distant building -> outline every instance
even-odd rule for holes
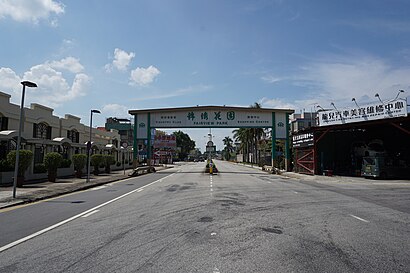
[[[297,114],[295,113],[291,115],[290,116],[289,120],[291,124],[290,123],[291,132],[297,132],[303,130],[308,129],[312,127],[316,127],[317,125],[317,113],[315,112],[302,112],[304,113]]]
[[[127,143],[127,146],[132,146],[133,144],[133,125],[130,119],[124,118],[110,117],[106,119],[105,128],[108,131],[114,129],[118,131],[120,136],[120,143],[123,147],[123,143]]]

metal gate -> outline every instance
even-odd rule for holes
[[[295,163],[296,161],[295,168],[296,173],[300,173],[314,175],[315,171],[315,153],[313,148],[310,148],[306,149],[295,149]]]

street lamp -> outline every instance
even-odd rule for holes
[[[93,113],[101,114],[99,113],[102,113],[98,110],[91,110],[90,123],[90,132],[89,141],[87,146],[88,152],[88,156],[87,173],[87,178],[86,182],[90,182],[90,161],[91,153],[92,131],[92,121]]]
[[[16,190],[18,174],[19,157],[19,153],[21,141],[21,133],[23,129],[24,106],[25,90],[26,86],[34,88],[37,87],[37,84],[29,81],[22,81],[21,83],[23,86],[21,102],[20,116],[19,125],[18,137],[17,141],[16,154],[15,168],[14,172],[13,185],[13,198],[16,198]]]
[[[377,97],[382,104],[384,104],[380,97],[378,93],[377,94],[376,92],[375,97]]]
[[[355,98],[352,98],[352,102],[353,100],[354,102],[359,109],[360,107],[357,102]]]
[[[399,96],[400,94],[406,92],[403,90],[399,90],[397,96],[396,94],[395,101]]]

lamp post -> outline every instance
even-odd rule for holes
[[[22,81],[21,83],[23,86],[21,102],[20,116],[19,125],[18,137],[17,141],[16,154],[15,168],[14,172],[13,185],[13,198],[16,198],[16,190],[18,175],[19,156],[19,152],[21,143],[21,134],[23,127],[24,107],[25,90],[26,86],[34,88],[37,87],[37,84],[29,81]]]
[[[98,114],[102,113],[98,110],[91,110],[90,121],[90,132],[89,141],[87,147],[88,151],[87,156],[88,154],[87,172],[87,179],[86,181],[87,183],[90,182],[90,164],[91,150],[92,144],[91,146],[92,138],[92,121],[93,113],[98,113]]]

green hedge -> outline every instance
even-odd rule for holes
[[[47,169],[49,174],[55,174],[57,173],[57,169],[60,167],[63,160],[63,159],[62,155],[56,152],[49,152],[51,153],[47,153],[44,157],[44,162],[45,166]]]
[[[31,164],[33,159],[33,152],[29,150],[20,150],[19,153],[19,165],[18,176],[20,177],[24,177],[25,172]],[[8,162],[13,168],[14,170],[16,158],[16,152],[15,150],[10,152],[7,156],[7,160]]]
[[[76,171],[80,171],[86,166],[87,162],[87,155],[83,154],[76,154],[72,156],[73,164],[74,164],[74,168]]]

